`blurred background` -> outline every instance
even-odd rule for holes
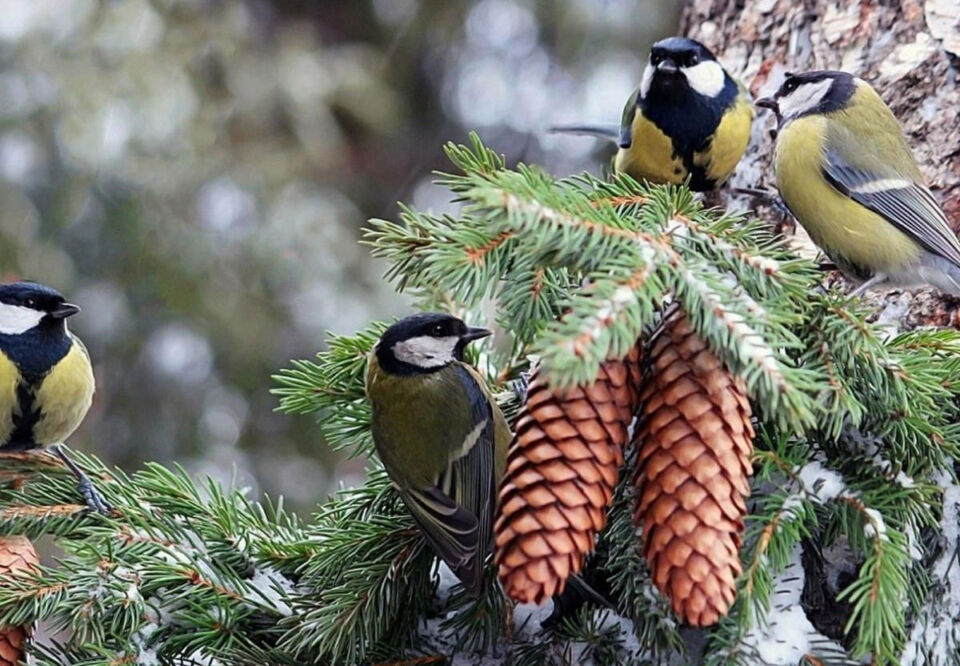
[[[598,174],[610,154],[588,138],[545,136],[549,124],[582,120],[615,122],[641,73],[650,42],[674,32],[681,2],[667,0],[5,0],[0,15],[0,279],[31,278],[58,288],[84,308],[72,324],[91,350],[99,385],[95,407],[70,444],[130,470],[147,460],[178,461],[193,472],[248,486],[256,493],[283,494],[296,509],[307,509],[342,482],[356,483],[364,462],[341,460],[326,449],[313,428],[313,418],[275,415],[270,375],[293,358],[310,358],[321,346],[325,330],[349,334],[369,322],[405,313],[408,303],[379,278],[384,269],[356,242],[368,217],[396,218],[398,200],[441,213],[448,206],[447,193],[431,183],[431,170],[447,168],[442,143],[463,140],[471,128],[510,161],[536,162],[561,175],[588,169]]]

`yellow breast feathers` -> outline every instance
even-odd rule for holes
[[[719,186],[730,177],[741,158],[748,145],[753,114],[753,109],[744,96],[740,95],[736,100],[733,109],[725,113],[711,139],[707,150],[694,154],[694,164],[704,167],[707,179]]]
[[[880,216],[835,190],[822,175],[823,154],[822,150],[826,140],[828,118],[821,115],[812,115],[792,121],[779,133],[775,155],[775,170],[780,193],[789,208],[819,247],[831,248],[830,256],[834,261],[851,263],[855,266],[872,266],[882,270],[895,270],[913,261],[918,253],[916,244]],[[876,233],[883,226],[889,227],[884,233]]]
[[[614,164],[615,171],[625,173],[638,180],[647,180],[653,183],[664,184],[678,184],[683,182],[688,174],[681,157],[675,153],[672,139],[647,118],[638,109],[633,118],[632,125],[632,138],[630,147],[617,152]]]
[[[0,445],[7,443],[14,430],[14,416],[19,414],[19,407],[16,394],[19,377],[19,372],[16,365],[0,350]]]
[[[93,372],[88,355],[82,344],[74,337],[74,343],[64,358],[60,360],[43,380],[36,393],[35,402],[41,409],[40,417],[33,430],[33,438],[38,445],[45,446],[62,442],[76,430],[91,405],[95,386]]]

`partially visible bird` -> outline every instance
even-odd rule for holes
[[[627,101],[620,125],[569,125],[550,128],[554,132],[597,136],[618,143],[619,149],[614,159],[614,170],[656,184],[679,184],[688,179],[690,187],[697,191],[711,190],[723,184],[731,175],[746,149],[749,140],[753,111],[745,91],[717,61],[714,55],[702,43],[682,37],[671,37],[654,43],[640,84]]]
[[[104,512],[109,509],[83,474],[59,447],[78,427],[91,406],[95,383],[89,355],[81,340],[69,331],[66,320],[80,311],[79,307],[65,301],[64,297],[52,288],[32,282],[18,282],[0,285],[0,453],[25,451],[51,446],[77,477],[85,500],[91,508]]]
[[[927,284],[960,296],[960,244],[932,193],[926,187],[897,119],[875,90],[867,82],[841,71],[815,71],[789,75],[773,97],[757,100],[757,105],[775,110],[779,127],[775,152],[775,173],[779,192],[787,206],[812,239],[846,275],[862,282],[853,295],[874,287],[889,285],[909,287]]]
[[[377,452],[391,480],[431,546],[470,592],[477,595],[482,588],[484,562],[492,547],[492,529],[498,485],[504,469],[507,449],[511,436],[509,427],[480,374],[464,360],[464,346],[491,333],[486,329],[470,327],[454,316],[437,313],[410,315],[387,328],[369,356],[365,387],[372,407],[372,431]]]

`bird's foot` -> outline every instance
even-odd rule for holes
[[[880,285],[887,280],[887,275],[878,273],[861,284],[848,294],[848,299],[851,300],[861,296],[868,290]]]
[[[108,515],[112,512],[113,508],[103,497],[95,487],[89,478],[67,455],[61,446],[53,447],[56,454],[74,475],[77,481],[77,488],[89,510],[104,515]]]
[[[760,200],[761,204],[767,205],[774,209],[779,216],[787,219],[791,214],[777,191],[760,188],[734,187],[730,189],[734,194],[745,195]]]

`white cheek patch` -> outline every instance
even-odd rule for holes
[[[816,107],[825,97],[828,93],[832,84],[832,79],[827,78],[816,82],[803,84],[789,94],[778,99],[779,112],[783,118],[792,118],[800,115]]]
[[[394,356],[400,361],[423,368],[441,367],[455,360],[454,351],[460,339],[455,336],[441,337],[419,336],[395,344],[392,349]]]
[[[648,64],[644,70],[640,86],[640,97],[644,100],[647,96],[651,86],[655,71],[655,69],[652,65]]]
[[[694,66],[681,68],[691,88],[700,94],[709,97],[716,97],[723,90],[725,83],[724,69],[716,62],[710,60],[701,62]]]
[[[0,303],[0,334],[15,335],[23,333],[33,328],[38,325],[45,315],[45,313],[25,307]]]

